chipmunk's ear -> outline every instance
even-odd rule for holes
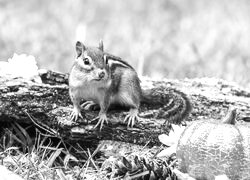
[[[105,53],[104,55],[104,63],[107,64],[108,64],[108,57]]]
[[[83,52],[84,50],[85,52],[86,48],[82,42],[78,41],[76,43],[76,47],[77,57],[81,56],[81,55]]]
[[[103,40],[100,40],[99,45],[98,49],[99,48],[101,51],[105,51],[104,50]]]

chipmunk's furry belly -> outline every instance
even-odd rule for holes
[[[95,88],[87,87],[82,87],[80,91],[79,92],[79,96],[84,100],[90,101],[89,100],[93,101],[97,103],[98,99],[98,93],[96,89]]]
[[[105,92],[105,88],[99,87],[92,84],[87,84],[86,82],[86,84],[79,86],[75,89],[77,89],[76,95],[77,93],[77,96],[83,100],[88,101],[92,101],[98,104],[99,104],[102,99],[103,101],[103,99]]]

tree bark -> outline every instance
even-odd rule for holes
[[[100,140],[115,140],[129,142],[139,144],[144,144],[149,142],[150,145],[159,145],[158,134],[167,133],[168,129],[164,123],[166,121],[160,117],[154,117],[150,115],[160,107],[152,104],[142,104],[140,110],[140,116],[143,117],[133,128],[127,128],[123,120],[126,115],[125,109],[116,109],[108,111],[109,124],[104,126],[102,130],[94,129],[96,122],[89,122],[93,119],[98,115],[98,111],[81,111],[84,116],[84,120],[79,119],[77,122],[70,121],[69,117],[71,112],[72,106],[68,93],[68,88],[67,84],[68,78],[68,74],[62,74],[50,71],[40,74],[43,83],[34,82],[20,78],[0,77],[0,122],[9,122],[14,121],[19,123],[34,124],[41,128],[42,127],[49,129],[61,137],[68,140],[73,141],[89,142],[96,143]],[[233,106],[237,108],[239,113],[238,120],[249,121],[250,107],[249,108],[250,96],[250,92],[234,84],[222,80],[206,78],[198,79],[172,80],[167,79],[159,81],[155,81],[151,79],[141,78],[142,89],[159,88],[176,88],[188,95],[192,104],[193,110],[186,121],[192,121],[202,119],[220,119],[224,117],[229,107]]]

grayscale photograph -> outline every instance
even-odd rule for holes
[[[42,0],[0,0],[0,163],[0,180],[142,180],[250,180],[250,0],[154,0]]]

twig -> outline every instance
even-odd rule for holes
[[[49,133],[49,134],[53,135],[57,137],[58,132],[54,130],[46,125],[42,124],[43,125],[39,125],[36,121],[35,118],[30,115],[27,111],[24,111],[24,112],[30,119],[35,125]]]

